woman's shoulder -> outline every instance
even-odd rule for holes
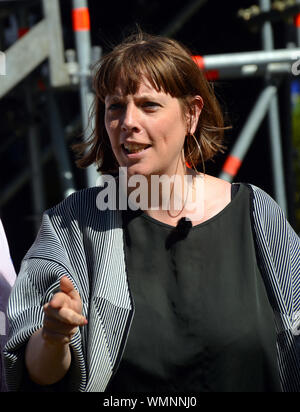
[[[50,214],[59,210],[66,212],[75,209],[80,209],[87,206],[96,205],[95,199],[96,199],[99,192],[102,188],[94,186],[96,187],[86,188],[74,192],[67,197],[51,207],[46,211]]]
[[[270,214],[270,212],[282,215],[282,217],[285,217],[285,212],[272,196],[268,192],[261,188],[253,184],[249,183],[243,183],[243,185],[247,186],[251,194],[252,206],[254,213],[259,214],[263,214],[265,213]]]
[[[285,237],[287,241],[292,239],[295,240],[299,248],[300,239],[291,225],[288,219],[286,212],[281,205],[280,206],[273,197],[263,189],[253,184],[247,183],[242,183],[250,189],[251,199],[252,221],[257,232],[258,233],[268,237],[273,242],[275,238]]]
[[[97,198],[103,187],[94,186],[96,187],[88,188],[76,191],[60,202],[52,207],[46,210],[44,214],[44,219],[50,219],[52,223],[54,221],[67,226],[72,225],[76,222],[83,225],[98,221],[106,220],[110,221],[112,219],[107,219],[107,210],[100,210],[97,202]]]
[[[249,190],[251,202],[251,208],[255,216],[258,217],[267,219],[268,217],[280,214],[283,217],[285,217],[285,213],[279,205],[270,194],[269,194],[263,189],[253,184],[245,182],[237,182],[233,184],[239,187],[242,185]],[[220,210],[231,202],[232,184],[222,179],[209,175],[205,175],[205,199],[207,204],[210,209],[219,208]]]
[[[268,205],[269,207],[273,207],[277,209],[280,207],[270,194],[269,194],[263,189],[251,183],[245,182],[239,182],[231,183],[222,179],[209,175],[205,175],[206,183],[206,195],[207,199],[214,199],[219,198],[220,202],[229,203],[231,199],[231,193],[232,185],[240,186],[242,185],[248,188],[250,192],[253,202],[257,208]]]

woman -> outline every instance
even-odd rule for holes
[[[46,213],[37,239],[25,257],[10,302],[11,337],[6,347],[7,375],[11,390],[19,390],[26,379],[51,390],[129,392],[168,392],[299,391],[300,385],[297,345],[297,315],[300,305],[297,293],[299,280],[299,240],[276,203],[263,190],[251,185],[229,183],[197,171],[196,165],[213,158],[222,148],[224,126],[222,116],[212,89],[186,49],[171,39],[139,34],[126,40],[102,59],[95,75],[95,131],[88,146],[89,150],[79,162],[81,168],[96,163],[106,179],[108,173],[127,172],[107,181],[110,191],[97,187],[76,193]],[[162,176],[168,176],[169,191],[159,185],[158,194],[154,195],[153,184]],[[104,211],[103,204],[115,187],[117,199]],[[142,187],[136,196],[133,183],[138,181]],[[124,207],[123,193],[128,197],[128,208]]]

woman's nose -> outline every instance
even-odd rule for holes
[[[135,129],[136,131],[139,130],[139,121],[138,110],[134,105],[128,104],[124,113],[122,124],[122,126],[121,126],[124,131],[133,130]]]

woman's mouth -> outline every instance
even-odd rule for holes
[[[122,148],[125,152],[127,155],[140,153],[151,147],[151,145],[136,143],[124,143],[123,145],[122,143]]]

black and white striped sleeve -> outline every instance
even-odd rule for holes
[[[67,275],[71,280],[78,291],[77,286],[72,275],[72,268],[49,217],[45,212],[39,233],[34,243],[22,262],[20,271],[10,296],[7,313],[10,325],[9,338],[4,350],[5,365],[8,388],[12,391],[20,391],[25,374],[25,348],[28,341],[34,332],[41,328],[43,324],[43,305],[49,301],[58,288],[61,277]],[[79,391],[85,375],[85,363],[83,359],[81,336],[79,329],[72,339],[71,344],[73,359],[70,374],[70,390]]]
[[[261,267],[265,282],[274,311],[277,330],[278,356],[280,373],[283,390],[287,392],[300,392],[300,386],[300,273],[300,239],[289,223],[284,213],[277,203],[265,192],[252,184],[253,195],[253,224],[258,253],[260,257]]]

